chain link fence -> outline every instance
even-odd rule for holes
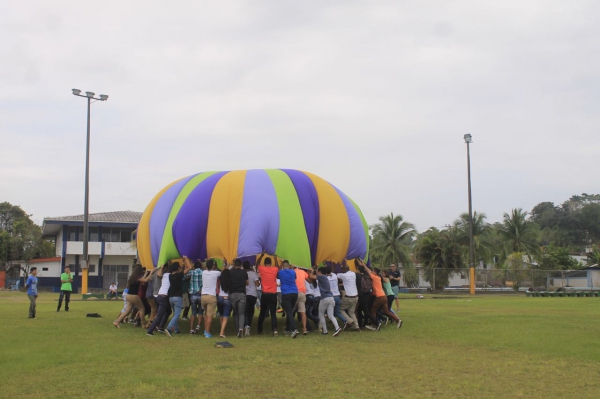
[[[590,268],[579,270],[536,270],[482,269],[476,268],[475,273],[475,286],[477,291],[504,292],[509,292],[533,290],[556,290],[560,288],[567,290],[600,290],[600,268]],[[443,269],[428,269],[417,267],[412,270],[402,274],[401,287],[406,287],[406,291],[436,288],[434,290],[455,291],[468,290],[470,285],[470,278],[469,269],[456,270],[450,271]]]

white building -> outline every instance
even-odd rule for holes
[[[89,215],[89,240],[88,251],[90,260],[88,286],[91,290],[106,290],[112,282],[117,282],[120,289],[126,286],[127,279],[137,256],[137,250],[134,244],[133,235],[141,218],[142,212],[126,211],[97,213]],[[65,266],[69,266],[72,273],[74,273],[73,291],[77,293],[81,286],[81,280],[80,259],[83,254],[83,215],[61,217],[50,217],[44,219],[42,229],[45,238],[54,238],[56,245],[56,258],[40,259],[31,265],[38,267],[39,286],[60,287],[60,275],[64,270]]]

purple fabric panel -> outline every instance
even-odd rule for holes
[[[276,193],[269,175],[263,170],[248,170],[245,178],[237,254],[240,257],[258,254],[264,251],[270,254],[275,254],[279,232],[279,208]]]
[[[166,223],[168,219],[173,205],[181,190],[189,180],[196,175],[192,175],[181,180],[169,188],[158,200],[152,212],[150,223],[150,236],[151,250],[153,262],[158,267],[159,265],[157,264]]]
[[[316,189],[310,178],[302,172],[297,170],[281,169],[289,176],[296,190],[302,211],[308,240],[310,246],[311,258],[311,262],[314,266],[319,238],[319,230],[320,212],[318,196]]]
[[[367,244],[362,220],[354,205],[345,194],[334,186],[333,186],[343,202],[349,219],[350,235],[349,244],[347,252],[346,259],[351,259],[359,257],[362,259],[366,254]]]
[[[228,172],[218,172],[208,177],[195,187],[190,193],[180,210],[173,223],[173,236],[175,244],[180,254],[189,257],[193,262],[197,259],[203,260],[207,258],[206,240],[206,236],[210,204],[214,189],[219,180]]]

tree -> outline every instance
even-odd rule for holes
[[[510,214],[505,213],[503,216],[503,222],[499,229],[499,233],[504,243],[504,249],[507,256],[512,253],[517,252],[522,252],[531,260],[540,253],[540,247],[538,243],[539,227],[533,221],[528,218],[528,213],[520,209],[513,209]]]
[[[491,262],[496,252],[496,246],[491,235],[491,226],[486,221],[487,216],[483,213],[473,212],[473,236],[474,262],[481,260],[487,263]],[[458,241],[462,248],[462,258],[468,260],[469,258],[469,213],[463,213],[458,220],[454,222],[459,234]]]
[[[551,245],[546,247],[537,260],[538,265],[537,268],[544,270],[570,270],[579,268],[581,264],[571,256],[568,248],[553,246],[555,245]]]
[[[34,258],[47,257],[52,256],[54,249],[52,244],[42,238],[42,233],[41,228],[30,219],[30,215],[26,214],[19,206],[14,206],[7,202],[0,203],[0,261],[11,264],[17,261],[23,261],[23,263],[13,264],[11,268],[19,268],[23,273],[27,274],[29,270],[29,261]]]
[[[392,263],[402,263],[405,269],[411,265],[410,249],[414,237],[416,233],[415,226],[408,222],[404,221],[402,216],[392,214],[385,216],[379,218],[380,222],[371,226],[373,237],[373,246],[372,250],[374,257],[380,259],[380,266],[387,266]]]
[[[449,282],[450,273],[458,272],[463,266],[463,261],[461,255],[461,248],[459,244],[459,234],[458,227],[454,226],[448,229],[440,231],[436,228],[432,228],[422,235],[418,241],[415,248],[415,253],[418,260],[425,269],[424,277],[432,286],[436,290],[443,289]]]

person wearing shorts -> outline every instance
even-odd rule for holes
[[[205,338],[213,338],[210,332],[213,316],[214,318],[217,302],[217,296],[216,292],[217,282],[222,272],[216,270],[216,262],[211,259],[206,262],[206,270],[203,270],[202,275],[201,304],[204,312],[205,324],[204,334]]]
[[[399,291],[399,287],[400,279],[401,275],[397,268],[396,264],[391,264],[390,267],[390,271],[388,272],[388,276],[391,286],[395,300],[396,305],[396,309],[399,310],[399,301],[398,297]],[[391,309],[391,304],[390,306],[390,311]]]
[[[303,335],[306,335],[308,332],[307,327],[306,304],[306,283],[309,276],[304,270],[297,267],[293,267],[296,274],[296,283],[298,291],[298,295],[296,305],[297,310],[300,315],[303,329]]]

